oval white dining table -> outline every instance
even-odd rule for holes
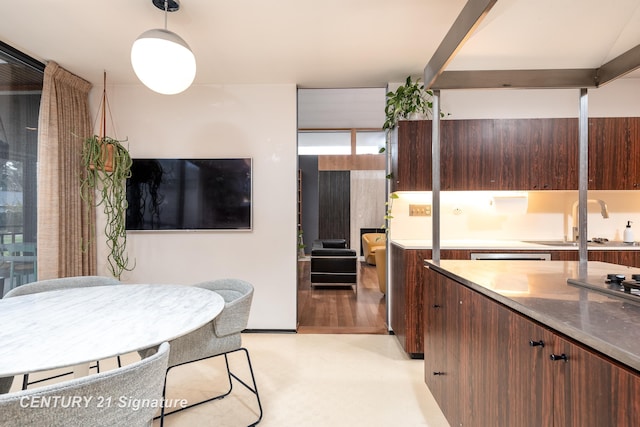
[[[190,286],[157,284],[151,285],[124,285],[88,287],[43,292],[0,300],[0,377],[4,377],[70,366],[80,365],[155,346],[193,331],[214,319],[224,308],[224,300],[220,295],[209,290]]]

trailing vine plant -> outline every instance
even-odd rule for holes
[[[82,199],[90,206],[102,206],[106,219],[104,231],[107,246],[109,250],[107,258],[109,268],[114,277],[119,279],[124,271],[131,271],[135,266],[130,266],[126,248],[127,235],[126,230],[126,213],[128,204],[126,194],[127,179],[131,177],[132,160],[128,151],[122,143],[127,141],[122,141],[106,136],[106,111],[107,107],[106,86],[106,71],[104,77],[104,86],[100,108],[101,114],[100,135],[94,135],[83,139],[81,158],[83,170],[81,175],[80,190]],[[90,236],[88,241],[83,243],[83,249],[87,248],[89,244],[95,237],[95,228],[92,223],[94,219],[89,217]]]
[[[106,220],[104,232],[109,252],[107,258],[110,271],[119,280],[123,271],[131,271],[134,267],[130,267],[126,247],[127,234],[125,225],[127,205],[126,190],[126,181],[131,175],[132,160],[128,151],[121,143],[124,142],[106,136],[102,137],[94,135],[83,140],[82,163],[85,170],[81,183],[81,196],[86,203],[97,207],[102,205]],[[96,233],[93,228],[91,233]]]
[[[389,223],[393,218],[392,214],[393,202],[394,200],[399,198],[399,195],[395,192],[391,192],[388,197],[388,201],[385,204],[386,209],[384,217],[384,222],[381,228],[384,229],[387,235],[389,231]]]

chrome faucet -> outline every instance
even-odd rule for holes
[[[573,241],[578,241],[579,237],[578,209],[579,201],[575,201],[572,206],[572,220],[573,224],[572,231],[572,235]],[[602,217],[606,219],[609,218],[609,214],[607,204],[603,200],[599,199],[588,199],[586,203],[597,203],[600,205]]]

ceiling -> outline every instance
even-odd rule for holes
[[[308,88],[383,87],[389,82],[401,82],[408,75],[421,75],[424,68],[465,4],[465,0],[266,0],[180,0],[181,10],[168,14],[168,28],[184,38],[195,53],[198,67],[195,84],[266,84],[292,83]],[[499,0],[448,66],[446,70],[596,68],[640,43],[640,2],[635,0],[549,0]],[[3,9],[0,19],[0,40],[42,61],[54,60],[62,67],[100,86],[105,70],[110,84],[139,84],[130,64],[129,56],[132,43],[145,30],[164,27],[164,14],[148,0],[20,0]],[[625,78],[640,78],[640,71],[634,71]]]

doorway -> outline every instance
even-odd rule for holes
[[[388,333],[386,298],[379,285],[377,267],[365,262],[361,247],[363,230],[378,230],[384,221],[386,193],[385,155],[376,153],[377,154],[358,155],[354,154],[342,155],[299,155],[299,205],[298,209],[301,239],[304,249],[299,251],[297,292],[298,306],[298,333]],[[345,239],[348,247],[355,250],[358,257],[358,270],[357,291],[350,287],[312,287],[310,281],[310,256],[313,242],[318,239]],[[358,135],[358,130],[352,130],[353,135]]]
[[[384,222],[386,194],[386,155],[379,152],[386,142],[382,125],[385,120],[386,87],[369,88],[327,89],[298,89],[298,157],[299,161],[298,186],[298,226],[304,248],[299,250],[297,283],[298,333],[388,333],[386,296],[379,289],[376,266],[367,264],[361,254],[361,228],[379,228]],[[310,254],[313,241],[321,238],[342,238],[359,254],[357,292],[347,287],[310,287]]]

